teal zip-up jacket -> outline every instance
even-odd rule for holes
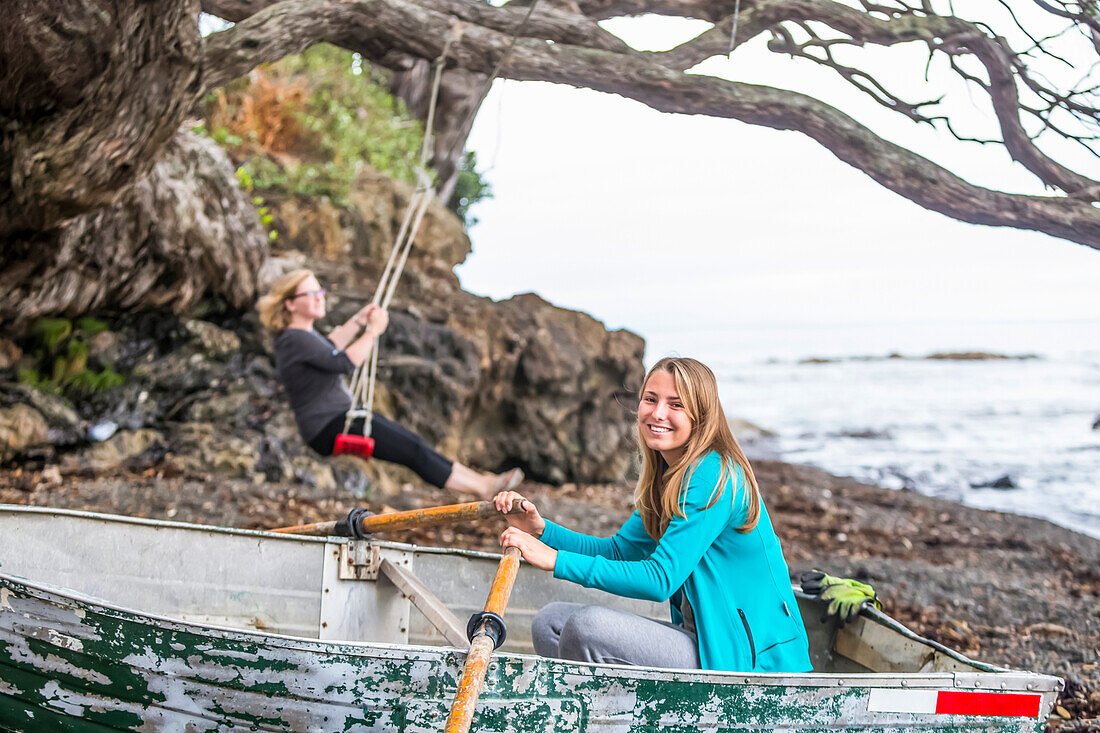
[[[672,622],[683,624],[678,604],[682,588],[694,613],[702,669],[750,672],[810,672],[807,635],[791,587],[788,568],[762,500],[758,525],[748,534],[735,531],[745,521],[749,500],[742,470],[735,465],[718,499],[708,508],[720,475],[721,457],[713,451],[699,460],[687,478],[687,488],[680,496],[685,517],[674,517],[658,542],[648,535],[640,515],[635,511],[612,538],[598,538],[574,532],[547,520],[541,540],[558,551],[553,576],[622,596],[655,601],[671,601]]]

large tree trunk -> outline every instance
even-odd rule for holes
[[[223,150],[210,140],[181,129],[149,173],[124,191],[114,203],[74,218],[62,226],[30,238],[10,239],[0,254],[0,322],[20,324],[43,314],[76,316],[99,310],[127,310],[154,307],[181,309],[203,296],[217,296],[233,307],[244,308],[253,302],[267,249],[265,236],[249,197],[238,187],[233,167]]]
[[[441,81],[433,127],[433,150],[428,166],[438,175],[437,192],[441,201],[448,201],[454,189],[464,156],[466,143],[476,114],[482,102],[488,75],[458,68],[444,70]],[[422,121],[426,121],[428,117],[433,77],[432,63],[424,59],[409,58],[409,69],[394,70],[390,87],[393,94],[404,101],[412,114]]]
[[[199,0],[155,2],[144,0],[83,0],[79,2],[43,3],[33,0],[6,2],[0,32],[0,211],[0,239],[14,236],[35,237],[78,215],[111,203],[128,185],[146,176],[194,103],[201,86],[203,46],[198,27]]]

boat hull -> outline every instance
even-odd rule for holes
[[[0,575],[0,728],[11,730],[126,731],[168,730],[389,731],[416,733],[441,730],[460,675],[464,652],[455,649],[360,643],[336,643],[198,626],[115,608]],[[875,690],[902,693],[979,692],[1013,680],[997,673],[741,675],[572,664],[525,655],[503,654],[491,665],[475,716],[474,730],[582,732],[797,730],[863,731],[1039,731],[1046,717],[873,711]],[[1044,713],[1054,701],[1054,689],[1029,693]]]
[[[393,577],[417,577],[421,589],[458,617],[443,625],[451,630],[483,605],[499,555],[342,538],[313,538],[40,508],[0,506],[0,731],[376,731],[417,733],[441,730],[459,681],[466,650],[448,644],[449,635],[413,604],[408,582],[400,590]],[[658,731],[828,730],[1040,731],[1062,685],[1058,678],[985,665],[919,636],[877,611],[868,611],[842,629],[812,620],[807,627],[814,673],[758,675],[570,663],[531,655],[530,618],[545,604],[558,599],[600,604],[656,618],[667,617],[667,605],[636,601],[569,584],[524,565],[509,600],[507,642],[495,653],[474,715],[473,731],[636,732]],[[821,617],[821,601],[799,596],[803,619]]]

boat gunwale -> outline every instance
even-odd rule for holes
[[[760,673],[717,670],[664,670],[628,665],[575,662],[512,652],[497,652],[498,661],[534,662],[559,667],[565,673],[593,677],[608,677],[659,681],[771,686],[901,688],[913,689],[950,687],[962,689],[971,687],[1002,692],[1044,692],[1061,690],[1061,678],[1022,670],[982,672],[844,673],[811,672],[799,673]],[[255,630],[246,630],[186,621],[121,606],[68,589],[0,572],[0,582],[24,588],[43,601],[54,605],[86,607],[81,610],[167,631],[177,631],[198,636],[211,636],[227,641],[331,656],[344,655],[363,657],[424,659],[446,655],[465,655],[466,650],[455,647],[374,642],[322,640]],[[980,683],[988,680],[1003,683],[1003,687]]]
[[[175,529],[185,529],[222,534],[261,537],[268,539],[319,544],[346,544],[363,540],[349,537],[333,536],[319,536],[209,525],[147,518],[71,509],[0,503],[0,513],[21,514],[60,515],[100,521]],[[372,534],[367,541],[380,547],[421,553],[449,555],[499,560],[500,554],[476,550],[423,546],[389,540],[376,539]]]

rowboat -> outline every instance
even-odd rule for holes
[[[0,505],[0,729],[16,731],[441,731],[467,655],[463,618],[480,610],[500,556],[366,539],[300,536],[140,519],[66,510]],[[870,609],[845,627],[819,622],[820,601],[797,594],[809,634],[814,672],[799,674],[759,674],[661,669],[567,662],[532,655],[530,617],[544,604],[557,599],[602,604],[657,618],[667,618],[667,606],[586,590],[522,566],[507,609],[507,640],[492,658],[474,714],[473,731],[605,732],[778,730],[883,731],[1041,731],[1063,682],[1055,677],[992,666],[922,638],[882,613]]]

